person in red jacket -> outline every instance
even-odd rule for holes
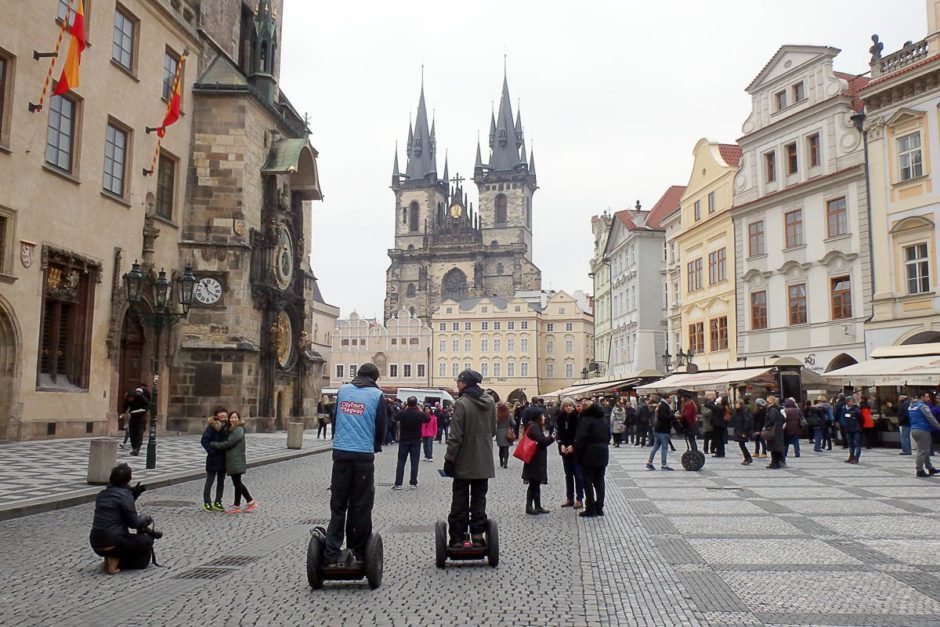
[[[686,437],[690,450],[697,450],[696,436],[698,435],[698,413],[696,404],[690,395],[683,395],[682,420],[686,433]]]

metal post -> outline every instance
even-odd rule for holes
[[[146,469],[152,469],[156,467],[156,438],[158,403],[158,384],[160,369],[160,343],[162,332],[162,313],[156,311],[155,315],[153,327],[155,331],[154,343],[154,366],[150,413],[150,424],[147,448],[146,465]]]

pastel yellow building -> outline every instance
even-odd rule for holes
[[[741,153],[739,146],[700,139],[693,151],[693,166],[687,187],[680,201],[679,229],[673,231],[680,269],[680,310],[681,348],[694,354],[694,364],[705,370],[729,367],[736,363],[735,330],[734,230],[730,212],[733,198],[733,183]]]

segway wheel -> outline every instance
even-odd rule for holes
[[[435,561],[437,568],[443,569],[446,565],[446,559],[447,531],[445,521],[438,520],[435,525]]]
[[[700,471],[705,463],[705,455],[701,451],[693,450],[684,452],[681,458],[681,464],[686,471]]]
[[[496,568],[499,562],[499,544],[498,527],[496,521],[492,519],[488,519],[487,524],[487,531],[486,535],[487,547],[487,558],[489,566]]]
[[[322,589],[324,579],[323,574],[322,563],[325,546],[325,530],[318,527],[311,531],[311,537],[308,545],[307,554],[306,566],[308,582],[312,589]]]
[[[384,561],[383,541],[379,534],[374,533],[370,535],[367,541],[365,558],[366,578],[371,589],[377,589],[381,584],[383,575]]]

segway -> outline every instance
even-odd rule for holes
[[[370,534],[366,546],[365,562],[356,561],[349,565],[337,566],[323,564],[326,542],[326,530],[321,527],[315,527],[311,532],[311,538],[308,545],[306,570],[309,585],[314,589],[321,589],[325,580],[358,580],[366,578],[371,589],[376,589],[381,585],[383,570],[383,544],[381,536],[376,533]]]
[[[488,519],[486,529],[484,533],[484,541],[482,545],[475,545],[468,536],[460,546],[452,546],[448,543],[446,522],[438,520],[435,525],[436,566],[441,569],[445,569],[447,559],[458,561],[486,559],[489,565],[494,568],[498,566],[499,560],[499,544],[497,523],[492,519]]]
[[[681,459],[681,466],[687,471],[700,471],[704,465],[706,460],[705,454],[699,450],[692,450],[689,444],[688,440],[686,440],[687,451],[682,454]]]

